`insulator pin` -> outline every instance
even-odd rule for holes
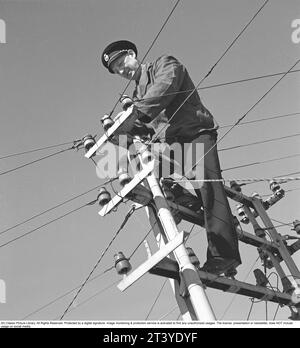
[[[110,199],[111,201],[111,196],[109,192],[107,191],[105,187],[101,187],[103,188],[100,188],[98,197],[98,201],[100,206],[104,206],[109,203]]]
[[[127,95],[123,95],[120,99],[120,101],[122,105],[123,110],[125,111],[133,104],[133,100],[128,96]]]
[[[272,180],[271,182],[270,180],[270,188],[274,193],[279,190],[280,190],[280,186],[276,181]]]
[[[91,135],[87,135],[82,139],[83,145],[84,147],[86,152],[88,152],[96,143],[94,137]]]
[[[102,119],[101,120],[102,125],[105,132],[107,132],[109,128],[111,128],[114,124],[114,122],[109,115],[104,115]]]
[[[120,168],[118,172],[118,177],[120,185],[123,186],[127,185],[132,179],[129,174],[126,168]]]
[[[124,256],[123,252],[118,252],[118,253],[114,255],[115,262],[115,266],[116,270],[119,275],[124,275],[128,273],[132,268],[130,263],[128,259]]]
[[[237,205],[237,210],[238,214],[241,218],[241,222],[245,224],[249,224],[250,221],[247,215],[246,214],[245,210],[244,205],[240,204],[242,205]]]
[[[294,227],[294,229],[296,232],[296,233],[300,235],[300,221],[299,220],[295,220],[293,223]]]
[[[269,206],[269,207],[275,204],[282,199],[285,195],[285,191],[282,189],[277,190],[271,197],[267,198],[269,199],[265,202],[265,205]]]

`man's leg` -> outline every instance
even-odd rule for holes
[[[208,241],[207,265],[211,264],[213,266],[219,264],[215,261],[220,261],[224,264],[224,260],[237,265],[241,263],[240,255],[238,249],[238,239],[231,211],[224,187],[222,182],[204,182],[204,183],[200,190],[202,198],[204,211],[205,223]],[[204,160],[204,179],[221,179],[222,177],[218,155],[217,148],[215,145],[217,137],[216,133],[210,134],[203,134],[193,141],[193,143],[204,143],[204,154],[206,153]]]

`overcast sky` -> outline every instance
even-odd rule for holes
[[[125,85],[125,81],[108,73],[100,63],[101,52],[108,43],[122,38],[135,41],[142,57],[174,5],[175,0],[0,0],[0,18],[6,22],[6,44],[0,44],[0,157],[10,154],[71,141],[88,134],[102,134],[99,121],[102,116],[111,110]],[[31,312],[82,283],[122,222],[131,205],[119,206],[118,211],[104,218],[98,215],[98,205],[87,207],[30,235],[0,249],[0,279],[5,280],[7,288],[7,304],[0,304],[0,319],[21,319]],[[262,4],[263,0],[182,0],[146,60],[151,61],[163,54],[172,54],[185,64],[196,85],[202,79]],[[102,182],[97,178],[94,165],[84,158],[83,152],[70,151],[0,177],[0,231],[88,190]],[[300,17],[299,0],[271,0],[206,81],[204,86],[286,71],[300,58],[300,45],[292,41],[292,21]],[[152,275],[148,275],[123,294],[114,286],[83,305],[73,309],[64,319],[77,320],[144,320],[162,285],[163,279]],[[200,91],[202,99],[221,125],[233,123],[253,106],[281,76]],[[238,127],[221,142],[219,149],[299,133],[299,114],[290,117]],[[249,120],[300,112],[299,89],[299,73],[290,74],[247,116]],[[223,169],[254,162],[299,154],[299,138],[294,138],[222,152],[220,157]],[[99,274],[112,265],[114,252],[122,251],[129,256],[148,230],[148,224],[144,212],[138,211],[109,250],[95,274]],[[299,157],[224,172],[224,178],[267,178],[299,171]],[[0,245],[96,198],[98,192],[94,192],[0,236]],[[289,223],[299,218],[299,191],[293,191],[269,211],[271,217]],[[77,305],[120,279],[114,270],[86,286],[77,301]],[[176,304],[168,283],[149,318],[156,320],[168,313]],[[246,320],[251,304],[250,299],[237,296],[223,319]],[[58,150],[51,150],[0,160],[0,173]],[[72,298],[70,295],[34,315],[29,319],[55,319],[61,315]],[[238,279],[244,280],[258,256],[256,248],[240,245],[243,264],[239,269]],[[217,317],[221,318],[234,295],[208,290],[208,294]],[[199,257],[202,265],[205,261],[207,244],[205,231],[197,227],[193,233],[201,232],[189,242]],[[268,182],[246,186],[244,193],[250,194],[256,191],[262,194],[269,194]],[[250,319],[265,320],[265,304],[260,302],[254,306]],[[133,268],[146,260],[146,251],[141,247],[132,260]],[[286,309],[280,309],[276,319],[287,319],[290,312]],[[283,186],[287,190],[300,188],[296,181]],[[277,306],[269,304],[269,319],[273,318]],[[179,312],[177,308],[165,319],[177,319]],[[288,226],[279,230],[282,234],[293,233]],[[154,251],[155,243],[151,236],[148,240]],[[255,283],[252,271],[247,280]],[[276,277],[271,276],[271,283],[276,287]],[[181,224],[180,229],[190,229],[189,225]],[[299,253],[293,258],[300,265]],[[246,225],[245,230],[252,232],[251,227]]]

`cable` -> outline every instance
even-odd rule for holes
[[[158,321],[162,321],[164,319],[170,314],[174,312],[178,307],[177,305],[173,307],[169,312],[158,319]]]
[[[129,219],[135,211],[135,207],[133,206],[126,216],[120,227],[117,231],[112,239],[109,243],[105,250],[102,253],[100,257],[91,271],[84,282],[83,282],[81,286],[72,300],[60,318],[61,321],[65,316],[70,308],[81,292],[86,284],[89,280],[96,269],[102,260],[108,250],[118,235],[122,230],[126,224]]]
[[[184,100],[176,110],[168,121],[167,124],[169,124],[173,118],[174,118],[177,113],[186,102],[197,90],[204,81],[208,78],[219,63],[233,46],[251,24],[257,16],[267,4],[270,0],[266,0],[264,3],[252,18],[238,35],[229,46],[209,71],[200,81],[197,85],[192,91]],[[155,140],[159,137],[157,136],[165,129],[167,125],[163,125],[165,126],[159,131],[151,142],[151,143],[156,141]],[[291,71],[292,69],[288,70]]]
[[[280,308],[280,304],[278,304],[277,309],[274,315],[273,320],[274,322],[276,319],[276,317]]]
[[[51,224],[52,223],[57,221],[73,213],[78,211],[83,208],[91,204],[89,203],[87,203],[75,209],[74,209],[67,213],[60,216],[59,217],[52,220],[26,233],[11,240],[1,245],[0,244],[0,248],[4,247],[20,239],[25,237],[42,228]]]
[[[31,316],[38,313],[44,309],[57,302],[63,298],[70,294],[81,287],[80,286],[79,284],[78,286],[68,291],[57,297],[51,301],[39,308],[28,314],[23,318],[20,320],[25,320]],[[101,273],[95,276],[88,281],[91,282],[99,278],[110,271],[116,267],[112,266]]]
[[[165,27],[172,15],[178,5],[180,1],[181,0],[177,0],[176,4],[175,4],[170,13],[164,22],[161,28],[151,44],[149,48],[144,56],[141,61],[138,68],[139,69],[143,63],[148,54],[154,45],[156,41]],[[122,93],[121,92],[121,96],[124,95],[131,82],[133,78],[133,75],[125,87]],[[119,102],[119,99],[118,99],[109,115],[112,115],[117,106]]]
[[[257,119],[252,121],[243,122],[237,125],[237,126],[241,126],[245,125],[252,124],[260,122],[263,122],[271,120],[279,119],[283,118],[292,117],[298,115],[300,115],[300,113],[293,113],[289,114],[285,114],[281,115],[273,116],[266,118]],[[224,125],[219,127],[219,129],[229,128],[230,127],[234,125],[232,124],[228,125]],[[163,140],[167,139],[164,137],[159,138],[162,140]]]
[[[261,98],[240,118],[237,121],[218,141],[199,159],[194,166],[194,167],[197,166],[198,163],[204,159],[206,155],[222,141],[237,125],[241,123],[254,108],[271,92],[284,78],[287,74],[286,74],[280,78]],[[300,60],[299,60],[288,70],[291,71],[300,61]],[[193,169],[191,168],[188,172],[189,172]]]
[[[283,75],[287,72],[281,72],[279,73],[270,74],[266,75],[263,75],[256,77],[244,79],[228,82],[211,85],[204,87],[197,88],[198,91],[203,90],[209,89],[226,86],[241,83],[248,82],[260,79],[274,77],[282,75]],[[158,96],[145,98],[137,98],[134,102],[146,101],[158,98],[166,97],[168,96],[184,94],[192,91],[196,91],[193,89],[188,89],[190,90],[186,90],[175,92],[170,93]],[[300,72],[300,69],[296,70],[293,70],[286,73],[288,74]],[[221,127],[220,128],[230,127],[230,124],[229,126]]]
[[[98,187],[99,189],[99,185],[85,192],[71,198],[46,210],[31,217],[19,223],[4,230],[0,232],[0,235],[4,234],[9,231],[26,223],[49,212],[54,210],[68,203],[97,189]]]
[[[87,303],[101,294],[115,286],[119,281],[120,280],[117,280],[112,283],[94,294],[78,304],[74,305],[74,308],[70,308],[68,312],[69,313],[75,310],[79,307]],[[60,320],[60,317],[58,317],[53,320]]]
[[[145,321],[148,320],[148,319],[158,300],[166,284],[168,279],[165,279],[155,299],[145,319]]]
[[[229,182],[233,181],[240,182],[244,182],[243,186],[255,183],[270,181],[275,180],[279,183],[286,183],[292,181],[299,181],[300,177],[283,177],[275,176],[277,177],[267,178],[245,178],[241,179],[241,178],[220,179],[164,179],[164,182],[180,183],[183,182],[203,183],[208,182],[212,183],[216,182],[220,182],[224,184],[225,186],[226,182]]]
[[[85,192],[71,198],[48,209],[29,218],[19,223],[4,230],[0,232],[0,235],[4,234],[9,231],[26,223],[49,212],[54,210],[66,204],[83,196],[95,190],[101,186],[105,185],[109,183],[113,180],[117,180],[115,179],[111,179],[101,185],[99,185]]]
[[[232,299],[231,301],[225,310],[220,320],[224,320],[223,319],[232,305],[238,295],[239,294],[235,294]],[[247,274],[243,281],[244,283],[248,278],[249,276],[256,264],[260,257],[258,257],[255,261],[251,267],[251,268]]]
[[[49,149],[66,145],[73,144],[77,142],[77,139],[76,141],[72,141],[59,144],[49,146],[35,149],[29,150],[28,151],[11,154],[0,157],[0,160],[9,158],[18,156],[35,152],[44,150]]]
[[[264,164],[274,162],[285,159],[289,159],[299,157],[300,155],[300,154],[297,154],[293,155],[282,157],[277,158],[273,159],[256,162],[246,164],[232,167],[224,169],[222,169],[222,173],[223,172],[231,170],[239,169],[251,166]]]
[[[253,309],[254,303],[255,303],[253,298],[251,299],[250,299],[252,303],[247,317],[246,321],[249,321],[250,317],[251,314]]]
[[[282,224],[283,226],[287,226],[294,227],[293,223],[285,223],[283,222],[272,218],[271,220],[278,223]]]
[[[156,221],[153,226],[146,234],[141,241],[134,250],[129,257],[129,261],[131,259],[138,249],[143,243],[144,241],[153,230],[154,226],[158,223]]]
[[[284,114],[282,115],[272,116],[267,118],[263,118],[255,120],[239,123],[237,126],[247,125],[250,124],[267,121],[271,120],[284,118],[291,117],[298,115],[300,115],[300,113],[292,113],[288,114]],[[224,125],[219,128],[220,129],[228,128],[233,126],[233,124],[228,124],[230,125]]]
[[[234,146],[226,148],[220,149],[219,152],[221,152],[235,149],[240,148],[242,148],[255,145],[263,144],[276,141],[287,139],[300,136],[300,133],[295,134],[289,135],[287,136],[274,138],[262,141],[259,141],[251,143],[239,145]],[[298,154],[297,156],[299,156]]]
[[[38,162],[46,159],[52,157],[70,150],[74,149],[73,145],[72,147],[62,150],[61,150],[57,152],[43,157],[36,160],[30,162],[17,167],[0,173],[0,176],[13,172],[17,170],[25,167]]]
[[[70,294],[76,290],[80,288],[81,285],[78,285],[78,286],[68,291],[51,301],[50,302],[27,315],[21,320],[24,320],[33,315],[48,307],[56,302]],[[114,266],[111,267],[107,269],[103,272],[91,278],[88,282],[88,283],[102,276],[116,267]],[[151,228],[147,233],[143,239],[141,243],[138,244],[138,245],[131,254],[129,258],[129,260],[130,260],[138,249],[142,244],[144,239],[152,232],[153,228]],[[92,298],[96,296],[94,294]],[[84,301],[85,304],[88,301]],[[84,303],[80,303],[81,306]],[[154,225],[157,223],[156,221]],[[79,306],[78,304],[77,308]]]

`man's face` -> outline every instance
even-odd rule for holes
[[[132,79],[133,80],[138,80],[140,75],[139,62],[136,57],[135,52],[129,49],[128,53],[125,54],[118,58],[112,62],[110,67],[113,71],[116,74],[128,80]]]

